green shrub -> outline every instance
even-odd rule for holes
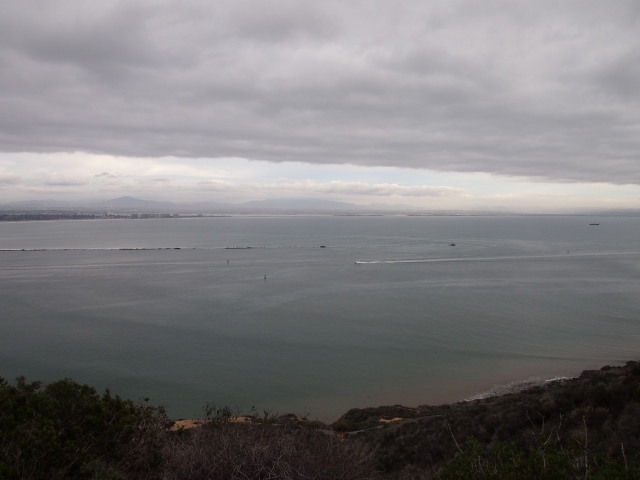
[[[44,386],[41,382],[27,383],[23,377],[19,377],[14,387],[5,380],[0,378],[0,479],[59,479],[122,478],[126,474],[131,478],[146,478],[160,467],[162,459],[161,451],[167,429],[171,424],[163,408],[149,405],[145,402],[135,402],[111,395],[109,391],[100,396],[94,388],[65,379]]]
[[[640,463],[636,460],[628,462],[621,458],[613,459],[592,455],[580,445],[567,449],[556,443],[548,443],[541,437],[535,450],[524,450],[511,443],[499,443],[486,451],[475,439],[468,439],[465,451],[447,463],[437,479],[442,480],[544,480],[572,479],[611,480],[633,480],[640,479]]]

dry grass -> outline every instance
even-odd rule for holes
[[[212,479],[229,480],[270,479],[295,480],[312,479],[359,480],[380,479],[379,475],[374,468],[375,457],[370,449],[358,443],[341,441],[337,436],[297,426],[252,423],[220,422],[205,424],[198,428],[180,432],[164,451],[165,464],[162,480],[205,480]]]

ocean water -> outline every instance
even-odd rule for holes
[[[293,412],[331,421],[350,408],[388,404],[434,404],[465,399],[502,384],[528,379],[575,375],[582,370],[640,358],[640,219],[609,217],[372,217],[292,216],[168,219],[26,222],[0,223],[0,375],[10,380],[19,375],[47,381],[68,377],[131,398],[150,397],[154,403],[164,403],[174,418],[198,416],[205,402],[284,413]]]

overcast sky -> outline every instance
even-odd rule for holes
[[[153,199],[233,201],[284,196],[313,196],[358,203],[402,203],[431,208],[471,208],[502,205],[522,209],[597,207],[640,208],[640,1],[426,1],[422,0],[310,1],[267,0],[171,1],[50,1],[8,0],[0,3],[0,192],[3,202],[36,198],[110,198],[126,194]]]

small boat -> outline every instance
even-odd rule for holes
[[[593,226],[598,226],[601,224],[597,223],[591,223],[588,225]]]
[[[320,248],[326,248],[326,246],[325,245],[321,245]]]
[[[449,246],[456,246],[456,244],[454,243],[450,243]]]

